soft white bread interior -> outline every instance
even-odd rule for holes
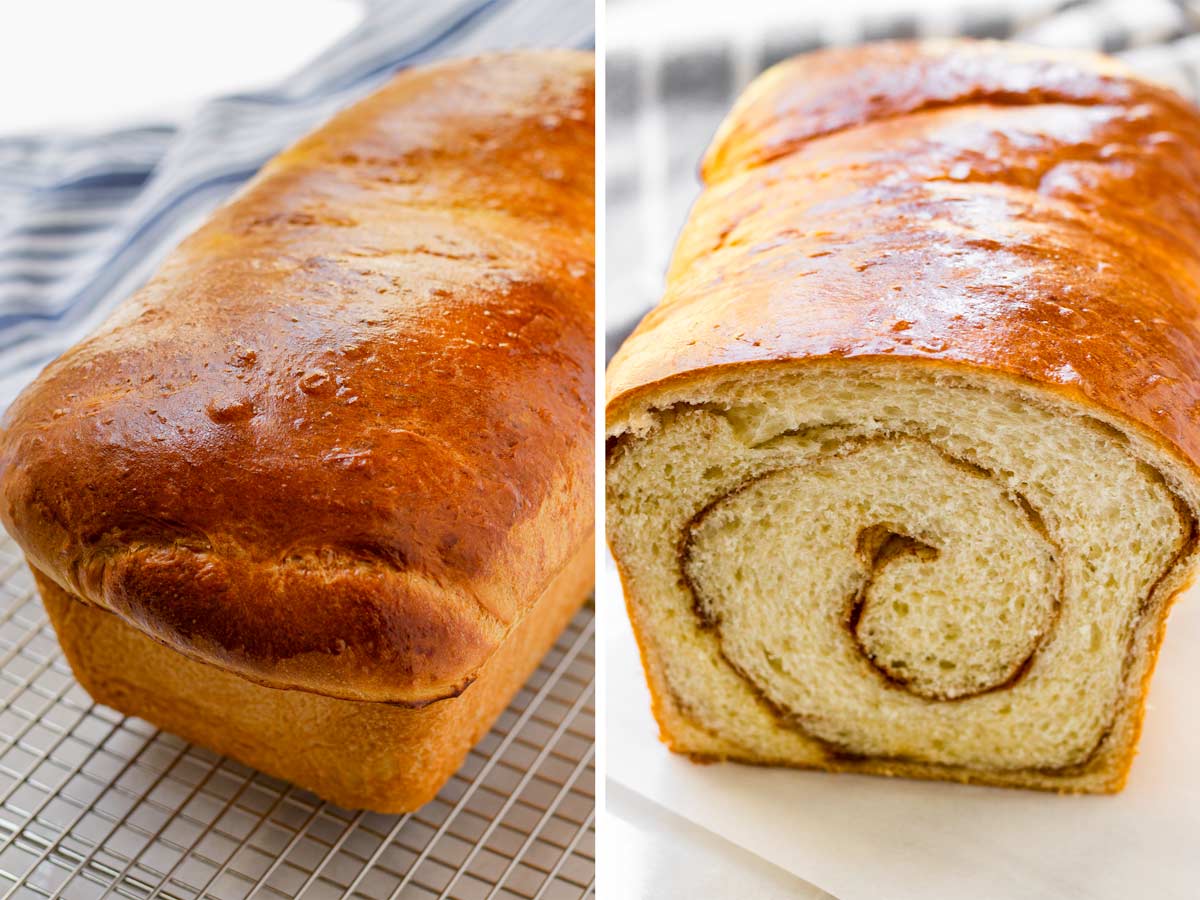
[[[841,361],[728,369],[662,387],[611,431],[608,474],[609,536],[624,582],[664,737],[677,750],[701,756],[1077,791],[1118,790],[1137,742],[1143,698],[1170,600],[1182,588],[1195,551],[1196,479],[1185,466],[1112,416],[1010,378],[943,366]]]

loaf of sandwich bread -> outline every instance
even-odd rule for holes
[[[620,570],[662,737],[673,749],[696,757],[1078,792],[1119,791],[1135,752],[1149,682],[1172,600],[1187,584],[1196,561],[1200,447],[1200,114],[1168,89],[1141,80],[1112,60],[994,43],[882,43],[795,58],[754,81],[721,127],[702,165],[704,189],[676,246],[664,298],[617,353],[608,371],[607,534]]]
[[[487,56],[408,70],[268,163],[255,179],[173,252],[157,274],[93,335],[50,365],[6,413],[0,438],[0,518],[27,556],[70,665],[93,698],[347,806],[394,812],[414,809],[433,797],[529,675],[591,589],[593,554],[593,63],[589,53],[532,51]]]

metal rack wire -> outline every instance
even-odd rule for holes
[[[257,897],[518,898],[557,900],[594,896],[594,693],[593,616],[589,608],[580,612],[500,719],[434,801],[412,815],[390,816],[335,808],[309,793],[94,703],[73,679],[16,545],[0,530],[0,899],[54,897],[201,900]]]

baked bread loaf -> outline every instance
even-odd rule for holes
[[[84,687],[98,700],[348,806],[391,812],[415,809],[433,796],[520,687],[590,590],[593,558],[594,98],[591,54],[548,51],[499,54],[407,71],[267,164],[254,180],[175,251],[148,285],[121,306],[98,332],[49,366],[8,412],[0,440],[0,517],[27,555],[68,659]]]
[[[1200,114],[1165,88],[1139,80],[1113,61],[994,43],[880,43],[797,58],[768,71],[747,90],[718,133],[703,163],[704,189],[678,242],[664,297],[614,357],[608,375],[607,522],[664,740],[675,750],[701,757],[1079,792],[1119,791],[1135,751],[1145,697],[1170,604],[1187,583],[1196,560],[1200,477]]]

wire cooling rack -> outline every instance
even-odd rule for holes
[[[96,704],[73,679],[16,544],[0,530],[0,898],[214,898],[331,897],[567,900],[594,895],[594,697],[593,612],[581,610],[500,719],[434,801],[412,815],[388,816],[337,808],[302,790]]]

